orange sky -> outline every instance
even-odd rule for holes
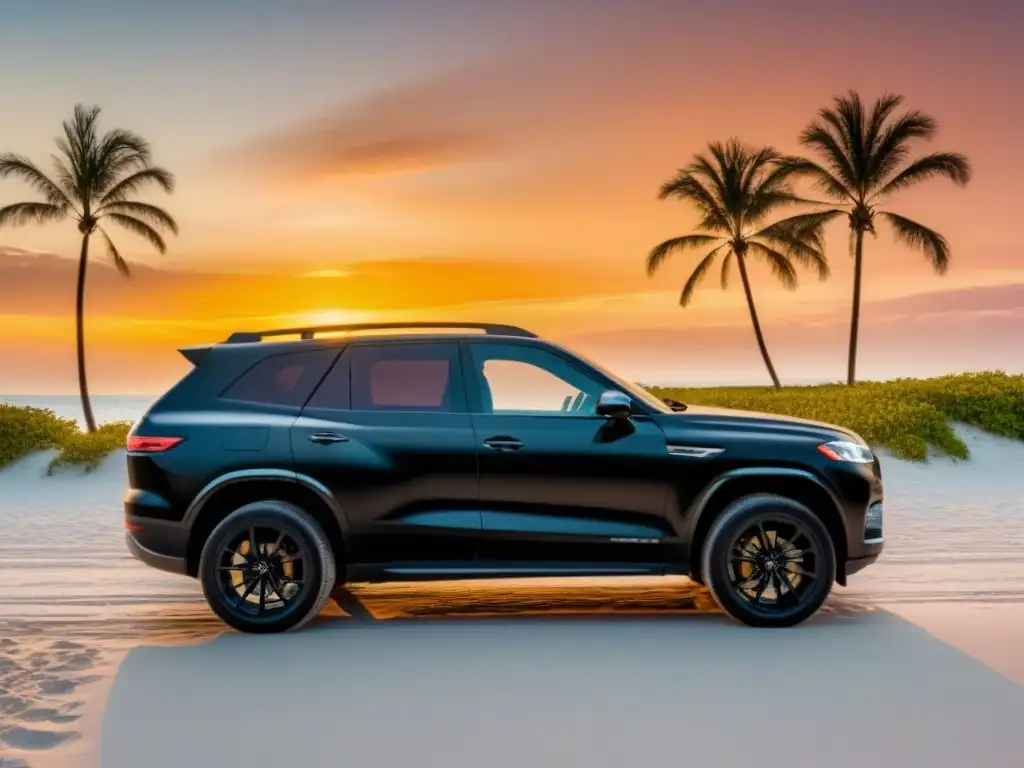
[[[860,372],[865,376],[926,375],[981,367],[1024,371],[1024,242],[1017,224],[1024,154],[1018,127],[1024,115],[1023,11],[1010,2],[929,4],[835,3],[639,3],[629,9],[611,2],[479,6],[458,0],[382,3],[379,10],[328,14],[316,3],[285,24],[268,3],[256,2],[246,20],[252,35],[217,49],[216,26],[231,21],[226,3],[179,9],[207,16],[204,35],[165,21],[149,54],[111,46],[101,77],[74,69],[40,70],[12,85],[19,109],[0,126],[0,151],[15,150],[45,163],[60,122],[78,100],[100,103],[106,119],[149,136],[158,162],[178,173],[178,192],[165,202],[183,228],[167,257],[156,258],[128,234],[118,241],[137,269],[131,282],[117,277],[97,246],[87,296],[90,375],[95,392],[159,392],[185,369],[176,346],[220,339],[232,330],[320,320],[461,319],[521,323],[647,382],[765,382],[738,281],[725,293],[710,279],[689,308],[678,308],[678,291],[698,257],[681,257],[652,280],[643,273],[644,256],[654,243],[690,230],[697,217],[682,203],[656,201],[657,187],[710,140],[732,137],[795,152],[797,133],[834,94],[856,87],[869,99],[891,89],[940,121],[936,148],[967,153],[976,172],[966,191],[937,180],[894,199],[892,209],[939,229],[953,245],[952,268],[944,278],[934,275],[922,256],[894,244],[887,231],[868,241]],[[73,318],[75,231],[72,225],[0,231],[0,393],[74,392]],[[785,292],[764,268],[752,272],[767,339],[783,380],[833,380],[843,377],[851,272],[842,223],[829,232],[833,276],[824,284],[805,274],[798,292]],[[28,10],[0,33],[0,62],[12,65],[30,19]],[[71,57],[72,16],[39,42],[40,53]],[[0,181],[0,205],[31,195],[15,182]],[[152,26],[141,9],[126,25]],[[871,55],[836,55],[858,45]],[[272,27],[278,54],[266,48]]]

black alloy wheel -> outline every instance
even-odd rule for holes
[[[821,607],[831,590],[836,571],[835,549],[827,528],[818,516],[794,500],[769,494],[760,494],[740,499],[725,510],[709,531],[702,558],[702,573],[705,583],[723,610],[735,619],[752,626],[792,626],[805,620]]]
[[[298,628],[320,612],[335,582],[334,558],[325,535],[314,519],[295,505],[279,501],[265,501],[247,505],[232,513],[214,529],[204,547],[200,564],[200,576],[207,601],[220,618],[233,627],[244,632],[268,633]]]

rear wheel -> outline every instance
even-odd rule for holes
[[[300,508],[288,502],[269,500],[248,504],[231,513],[210,534],[201,553],[199,575],[205,596],[212,610],[227,624],[240,631],[250,633],[271,633],[297,629],[317,615],[325,604],[335,583],[335,562],[328,539],[316,521]]]
[[[734,619],[751,626],[774,627],[793,626],[807,619],[819,609],[831,591],[836,571],[835,549],[828,530],[822,521],[805,506],[789,498],[768,494],[757,494],[739,499],[724,510],[709,531],[702,554],[701,571],[705,584],[721,608]]]

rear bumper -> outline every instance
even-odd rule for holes
[[[124,500],[124,523],[126,531],[126,545],[130,553],[148,566],[176,574],[188,574],[187,551],[189,529],[180,520],[170,519],[170,505],[159,495],[151,492],[132,489],[126,493]]]
[[[126,544],[129,552],[139,560],[149,566],[164,571],[181,575],[188,575],[186,558],[158,553],[145,547],[138,541],[133,533],[126,532]]]

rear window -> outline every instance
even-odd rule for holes
[[[449,343],[430,344],[400,344],[376,346],[359,346],[350,350],[351,406],[352,410],[417,410],[449,412],[463,409],[456,367],[458,345]]]
[[[259,362],[244,374],[222,394],[222,398],[265,404],[298,407],[302,406],[338,355],[338,349],[322,349],[286,354],[274,355]]]

